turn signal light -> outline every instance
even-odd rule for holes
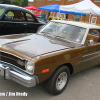
[[[48,72],[50,70],[48,69],[44,69],[46,70],[42,70],[42,73]]]

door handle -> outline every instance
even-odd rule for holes
[[[26,25],[28,24],[23,24]]]

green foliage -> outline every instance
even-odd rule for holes
[[[3,1],[4,0],[0,0],[0,5]]]
[[[24,0],[14,0],[13,3],[15,5],[22,6],[24,2]]]
[[[28,6],[28,0],[14,0],[13,3],[14,5],[23,6]]]
[[[0,3],[5,4],[11,4],[10,0],[0,0]]]
[[[20,6],[28,6],[28,0],[5,0],[0,0],[0,4],[11,4],[11,1],[12,1],[12,4]]]
[[[22,6],[28,6],[28,0],[22,0],[24,1]]]

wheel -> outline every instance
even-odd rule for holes
[[[65,66],[61,66],[60,68],[56,70],[47,82],[46,86],[46,90],[51,94],[56,95],[60,94],[62,91],[63,93],[63,91],[67,85],[69,80],[70,74],[69,68]]]

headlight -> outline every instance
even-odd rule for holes
[[[30,73],[34,73],[34,70],[35,66],[34,62],[30,61],[27,61],[26,66],[26,70]]]

